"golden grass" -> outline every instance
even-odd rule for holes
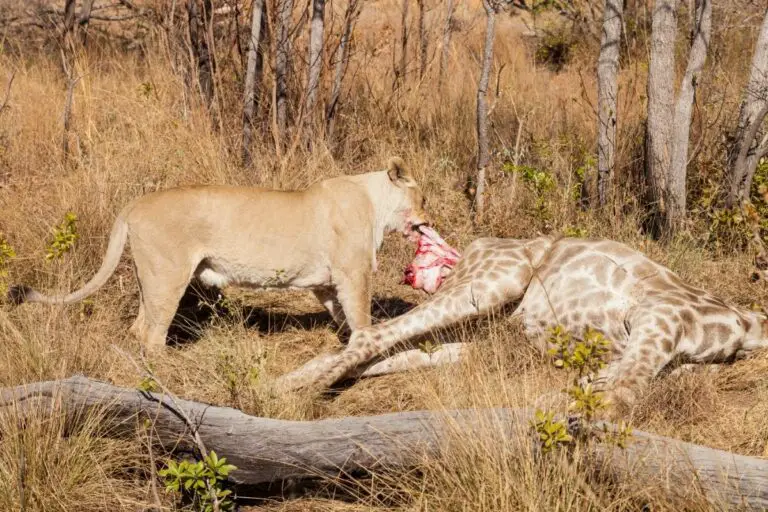
[[[158,43],[151,38],[144,56],[99,47],[79,54],[75,73],[83,76],[75,90],[71,157],[63,159],[60,147],[65,84],[56,60],[44,54],[0,55],[0,70],[17,70],[10,109],[0,113],[0,229],[19,255],[8,266],[11,279],[47,290],[71,290],[83,284],[99,266],[114,215],[130,198],[153,190],[190,183],[257,183],[283,188],[302,187],[325,177],[381,168],[388,155],[402,155],[423,186],[434,221],[448,241],[460,248],[480,235],[524,237],[577,225],[593,235],[618,239],[643,250],[689,280],[741,305],[767,302],[763,283],[750,283],[751,263],[749,253],[716,258],[702,245],[702,224],[698,221],[689,234],[665,246],[644,240],[628,184],[639,168],[637,159],[644,109],[643,62],[626,62],[621,76],[618,190],[625,208],[619,216],[582,211],[570,195],[575,171],[595,150],[593,48],[587,45],[559,75],[533,64],[517,19],[501,17],[498,26],[492,121],[493,147],[501,152],[519,150],[521,162],[550,172],[558,188],[547,197],[548,217],[532,213],[535,195],[517,176],[500,171],[501,157],[494,159],[486,221],[475,229],[469,221],[468,203],[460,188],[474,164],[474,100],[484,20],[477,1],[459,5],[447,87],[436,93],[437,58],[432,60],[422,83],[412,78],[395,95],[392,91],[392,41],[399,25],[395,2],[375,2],[361,19],[335,148],[316,140],[312,154],[299,147],[279,158],[269,135],[256,142],[254,169],[242,170],[238,162],[239,85],[228,75],[222,79],[223,130],[215,130],[194,92],[186,94],[182,78],[173,73]],[[214,320],[197,341],[151,359],[158,377],[181,397],[241,408],[247,413],[287,419],[310,419],[422,409],[531,405],[534,398],[566,383],[526,341],[515,323],[502,318],[449,330],[442,340],[475,342],[468,358],[458,365],[362,381],[331,400],[296,394],[275,398],[264,394],[262,384],[317,355],[340,348],[335,330],[309,293],[249,293],[233,290],[228,295],[239,308],[254,308],[268,330],[252,326],[245,313]],[[536,461],[525,447],[505,442],[490,428],[487,436],[469,439],[459,431],[450,436],[445,454],[408,474],[383,473],[347,490],[358,502],[347,503],[321,495],[263,505],[268,510],[604,510],[641,509],[645,502],[660,510],[705,510],[701,497],[694,494],[682,505],[651,489],[616,485],[583,471],[583,461]],[[143,439],[110,441],[98,438],[97,416],[67,438],[60,421],[44,412],[21,431],[12,413],[0,413],[0,510],[18,509],[20,458],[25,455],[27,510],[136,510],[155,503],[149,489],[147,451]],[[6,356],[0,360],[0,385],[9,386],[79,374],[135,387],[140,376],[111,346],[135,353],[138,347],[126,332],[137,309],[137,287],[127,254],[113,279],[93,298],[92,312],[80,307],[0,306],[0,337]],[[699,372],[655,381],[634,412],[634,427],[748,455],[768,456],[768,357],[760,355],[714,374]],[[384,316],[403,304],[424,300],[417,292],[396,284],[413,248],[394,234],[386,239],[375,280],[375,311]],[[716,72],[730,74],[728,88],[707,82],[708,91],[723,92],[729,119],[734,119],[743,72],[743,53],[752,42],[740,36],[739,45],[725,45],[730,32],[718,35],[721,46]],[[81,237],[75,250],[60,261],[43,262],[50,230],[68,210],[77,212]],[[430,38],[433,52],[442,14],[438,8],[430,14]],[[720,134],[693,128],[693,139],[706,135],[709,149]],[[692,181],[718,173],[709,159]],[[708,102],[699,110],[711,120],[716,105]],[[515,138],[522,123],[520,146]]]

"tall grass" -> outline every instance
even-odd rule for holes
[[[526,36],[520,17],[499,17],[490,116],[494,155],[485,222],[475,228],[469,221],[469,200],[462,191],[475,161],[474,108],[484,18],[478,1],[458,2],[447,86],[436,91],[437,57],[432,58],[423,81],[413,72],[402,88],[392,90],[394,41],[399,25],[398,1],[366,2],[357,32],[334,144],[317,137],[310,154],[302,144],[292,145],[278,157],[267,125],[255,144],[253,169],[239,166],[240,83],[226,62],[220,69],[222,126],[215,126],[194,89],[170,62],[161,30],[145,38],[139,50],[123,50],[102,40],[77,54],[70,157],[61,155],[61,120],[66,86],[55,53],[11,40],[0,58],[0,81],[16,70],[9,110],[0,112],[0,231],[16,251],[7,280],[53,291],[71,290],[85,283],[99,266],[115,214],[129,199],[153,190],[192,183],[225,183],[299,189],[326,177],[381,168],[390,154],[403,157],[424,189],[436,226],[458,248],[481,235],[523,237],[569,229],[618,239],[643,250],[690,281],[741,304],[764,303],[767,295],[762,283],[750,283],[750,253],[713,253],[704,241],[709,237],[705,215],[694,212],[691,230],[665,247],[644,239],[637,200],[645,102],[643,27],[632,33],[622,59],[619,102],[618,205],[608,214],[582,208],[578,195],[582,170],[586,188],[594,185],[596,44],[581,40],[571,51],[570,61],[557,73],[534,58],[537,43]],[[467,359],[456,366],[362,381],[333,399],[319,401],[300,394],[271,398],[261,385],[319,353],[340,348],[335,330],[312,296],[304,292],[256,293],[230,290],[234,315],[214,319],[195,343],[172,349],[150,361],[160,379],[179,395],[276,418],[307,419],[429,408],[530,406],[538,395],[560,388],[565,380],[529,345],[514,322],[500,318],[447,331],[439,339],[476,342]],[[460,432],[450,434],[443,457],[424,461],[416,473],[382,473],[351,489],[356,505],[316,496],[265,507],[301,510],[395,508],[413,510],[589,510],[641,508],[646,502],[670,511],[682,505],[652,489],[624,487],[590,475],[581,460],[535,460],[526,446],[509,444],[490,427],[487,435],[472,439]],[[97,415],[73,434],[44,409],[21,429],[12,410],[0,410],[0,510],[18,510],[21,487],[27,497],[27,510],[134,510],[154,504],[144,438],[108,442],[99,435]],[[90,307],[0,306],[0,386],[10,386],[80,374],[134,387],[140,378],[111,345],[133,352],[139,348],[126,332],[137,310],[137,289],[128,255]],[[768,433],[763,420],[768,410],[768,360],[763,354],[715,375],[700,372],[655,382],[634,412],[636,427],[750,455],[768,455]],[[734,121],[757,20],[738,30],[728,6],[717,9],[715,51],[702,84],[692,138],[698,150],[690,171],[692,205],[723,174],[721,138]],[[375,279],[375,309],[381,317],[424,298],[396,284],[413,248],[395,235],[386,239]],[[50,263],[43,258],[52,230],[68,210],[78,214],[80,239],[72,252]],[[437,55],[442,8],[429,11],[430,56]],[[520,171],[524,167],[547,175],[553,185],[540,191]],[[297,53],[293,100],[299,96],[304,66]],[[689,510],[704,509],[700,496],[692,495],[682,504]],[[293,48],[303,51],[305,34],[300,34]]]

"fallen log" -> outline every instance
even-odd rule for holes
[[[20,419],[38,417],[41,410],[60,411],[74,422],[93,407],[98,410],[110,435],[133,432],[137,423],[151,417],[157,439],[168,448],[194,449],[189,426],[175,408],[183,408],[207,446],[239,467],[231,475],[234,483],[253,485],[282,481],[320,478],[380,469],[405,469],[418,463],[424,455],[439,455],[451,433],[459,430],[467,438],[478,436],[491,427],[511,442],[529,443],[531,410],[502,409],[423,411],[311,421],[288,421],[248,416],[239,410],[180,399],[171,400],[168,396],[115,386],[76,375],[66,380],[42,382],[0,390],[0,414],[16,414]],[[638,431],[624,451],[598,442],[588,448],[596,463],[611,469],[620,478],[629,478],[633,482],[654,481],[655,485],[663,485],[670,493],[687,492],[693,487],[700,489],[714,504],[768,509],[768,460],[744,456]]]

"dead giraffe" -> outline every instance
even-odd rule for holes
[[[705,291],[685,283],[672,271],[623,244],[608,240],[540,237],[529,240],[482,238],[472,243],[432,298],[403,315],[354,332],[347,348],[335,357],[327,358],[311,372],[297,370],[278,381],[284,389],[311,386],[328,387],[356,368],[385,353],[400,343],[454,323],[482,315],[509,304],[517,304],[513,314],[522,318],[526,334],[540,350],[546,350],[549,329],[559,325],[578,340],[590,326],[612,341],[611,361],[597,376],[597,383],[608,388],[608,398],[633,403],[636,392],[672,361],[695,363],[722,363],[768,344],[768,316],[729,305]]]

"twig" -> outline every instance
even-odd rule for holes
[[[175,396],[154,374],[150,369],[142,353],[141,360],[143,366],[139,365],[133,357],[125,351],[112,344],[113,349],[124,357],[131,361],[140,374],[151,379],[171,401],[176,411],[181,417],[191,431],[196,445],[203,458],[208,457],[208,451],[199,433],[196,425],[190,418],[186,412],[179,404]],[[214,512],[220,512],[220,504],[216,493],[208,479],[206,479],[206,484],[207,490],[212,500]]]
[[[11,88],[15,77],[16,71],[14,70],[11,74],[10,78],[9,78],[4,99],[2,105],[0,105],[0,113],[2,113],[7,106],[10,99]]]

